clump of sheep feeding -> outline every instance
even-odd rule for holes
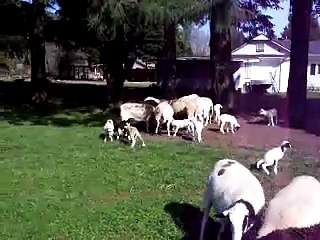
[[[232,240],[241,240],[243,234],[250,229],[251,225],[250,223],[263,207],[265,203],[265,197],[263,189],[258,179],[244,166],[235,160],[227,159],[223,159],[216,163],[213,170],[209,175],[206,188],[203,199],[203,217],[201,225],[200,240],[203,240],[205,227],[212,205],[215,206],[217,214],[222,216],[221,222],[222,226],[219,235],[223,232],[228,222],[231,224]]]

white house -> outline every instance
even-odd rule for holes
[[[290,52],[291,40],[269,40],[265,35],[260,35],[232,51],[232,61],[241,61],[241,66],[234,74],[236,89],[246,92],[246,86],[264,84],[269,92],[287,92],[290,63]],[[307,77],[308,75],[308,87],[313,87],[320,88],[320,41],[309,41],[309,60]]]

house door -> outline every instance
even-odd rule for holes
[[[246,79],[250,79],[251,77],[251,65],[253,64],[249,63],[245,63],[245,77]]]

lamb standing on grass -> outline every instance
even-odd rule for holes
[[[124,128],[125,131],[127,131],[128,139],[130,142],[131,140],[131,148],[135,148],[134,147],[136,143],[138,138],[141,141],[142,145],[142,147],[144,147],[146,146],[142,137],[140,133],[136,127],[132,126],[131,126],[128,122]]]
[[[266,152],[263,159],[259,160],[256,164],[257,169],[261,168],[259,167],[261,166],[264,171],[265,171],[267,175],[270,175],[270,173],[268,169],[266,168],[269,166],[274,166],[274,172],[276,176],[278,171],[277,169],[278,167],[278,161],[282,159],[287,149],[292,148],[292,146],[289,141],[283,141],[281,145],[277,147],[273,148]]]
[[[226,130],[228,133],[230,129],[231,131],[232,132],[230,133],[235,134],[235,130],[240,128],[240,125],[237,120],[233,115],[226,114],[222,114],[218,119],[218,123],[220,126],[220,132],[225,135],[224,128],[226,125]]]
[[[193,122],[191,129],[192,134],[194,142],[195,140],[199,143],[203,142],[202,141],[202,134],[204,127],[203,121],[199,120],[197,117],[193,117],[192,119],[191,117],[192,124]]]
[[[108,119],[105,124],[103,130],[104,128],[104,133],[105,135],[104,140],[104,144],[105,142],[106,144],[108,137],[111,142],[113,141],[114,131],[115,128],[114,123],[112,119]]]
[[[208,177],[207,186],[204,194],[203,203],[203,216],[200,233],[200,240],[204,240],[204,231],[212,205],[215,206],[217,214],[222,216],[221,222],[222,224],[217,240],[221,239],[220,235],[224,230],[227,223],[231,223],[232,240],[241,240],[243,234],[247,232],[251,227],[253,225],[250,224],[263,207],[265,203],[265,197],[263,189],[258,179],[244,166],[237,161],[229,159],[223,159],[216,163],[213,170]]]
[[[285,187],[279,191],[269,204],[265,214],[265,218],[261,227],[258,232],[258,237],[253,239],[270,240],[301,240],[305,239],[312,240],[320,240],[320,234],[320,182],[312,176],[306,176],[304,175],[296,177]]]

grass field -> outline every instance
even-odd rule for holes
[[[164,211],[165,206],[174,202],[188,203],[199,206],[207,175],[216,160],[224,156],[223,151],[207,146],[201,146],[186,142],[174,141],[146,140],[147,148],[130,149],[127,145],[116,143],[103,144],[98,136],[102,128],[85,126],[77,124],[67,127],[32,125],[14,125],[4,121],[0,122],[0,168],[1,176],[0,187],[1,191],[0,206],[1,214],[0,219],[0,239],[179,239],[184,235],[168,212]]]

